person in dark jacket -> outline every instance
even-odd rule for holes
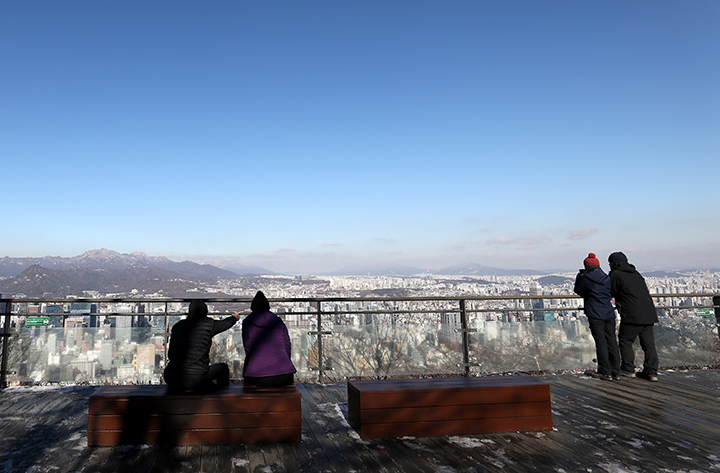
[[[588,257],[583,261],[584,269],[577,274],[574,286],[574,292],[583,297],[585,314],[587,317],[591,333],[595,342],[598,367],[595,377],[605,380],[619,380],[620,358],[616,335],[616,320],[614,308],[611,303],[611,297],[610,278],[601,270],[599,261],[594,253],[589,253]]]
[[[621,375],[628,377],[641,377],[650,381],[658,381],[657,374],[659,362],[655,344],[654,331],[654,324],[658,323],[657,311],[644,279],[636,269],[634,265],[628,263],[627,257],[621,252],[616,252],[609,255],[611,292],[620,315],[621,321],[618,335],[621,358]],[[635,374],[633,343],[638,336],[644,355],[643,370]]]
[[[169,361],[164,373],[164,379],[171,391],[205,391],[229,385],[229,369],[226,363],[209,364],[209,355],[213,336],[227,330],[236,324],[239,319],[239,312],[222,320],[217,321],[207,316],[208,310],[206,303],[200,300],[191,301],[187,318],[179,321],[172,327],[168,355]]]
[[[270,311],[269,302],[262,291],[258,291],[251,304],[251,313],[242,321],[242,331],[243,345],[246,356],[243,371],[243,378],[245,383],[257,386],[266,387],[284,386],[293,384],[296,370],[291,360],[291,343],[287,328],[282,319]]]

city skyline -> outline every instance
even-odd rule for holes
[[[588,252],[595,252],[605,268],[609,253],[623,250],[640,271],[720,267],[715,176],[720,168],[720,30],[720,4],[710,1],[676,2],[452,2],[275,3],[191,2],[53,3],[4,2],[0,7],[0,42],[3,58],[0,137],[11,230],[2,234],[0,257],[74,256],[96,247],[206,263],[230,259],[289,275],[323,273],[351,268],[401,265],[433,270],[470,262],[494,268],[569,271],[579,268]]]

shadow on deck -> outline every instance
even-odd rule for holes
[[[167,447],[134,446],[87,448],[87,404],[94,387],[10,387],[0,392],[0,472],[221,472],[443,472],[626,472],[700,472],[717,473],[720,469],[720,378],[718,370],[691,370],[687,371],[660,371],[658,384],[636,379],[607,382],[576,374],[544,375],[535,377],[550,384],[554,427],[553,431],[370,440],[361,440],[347,422],[347,395],[345,383],[318,384],[308,383],[299,384],[303,399],[303,441],[298,443],[215,446]]]

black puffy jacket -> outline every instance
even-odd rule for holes
[[[641,274],[637,271],[633,265],[626,262],[622,262],[617,265],[610,271],[611,293],[615,299],[617,308],[621,317],[621,322],[632,324],[637,324],[646,325],[658,323],[658,319],[657,312],[644,279]]]
[[[230,328],[238,321],[235,317],[231,316],[219,321],[213,319],[203,315],[191,315],[175,324],[172,329],[168,354],[169,362],[166,369],[178,374],[191,375],[205,375],[209,369],[209,353],[212,343],[213,336]]]

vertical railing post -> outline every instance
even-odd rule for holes
[[[463,359],[464,371],[464,375],[469,378],[470,372],[469,340],[469,329],[466,310],[466,302],[464,299],[459,301],[460,307],[460,318],[461,324]]]
[[[316,330],[308,332],[309,335],[316,335],[317,337],[316,351],[317,357],[317,367],[308,366],[308,369],[313,370],[317,369],[318,373],[318,382],[322,384],[325,370],[331,370],[334,368],[325,366],[324,357],[323,335],[331,335],[332,332],[322,330],[322,302],[317,299],[317,308],[316,312],[317,316],[317,325]],[[307,360],[311,360],[309,356]]]
[[[322,329],[322,318],[321,301],[317,301],[317,330],[318,362],[318,382],[322,383],[323,379],[324,371],[323,346]]]
[[[164,349],[163,368],[167,367],[168,354],[169,346],[169,325],[168,304],[167,300],[164,305],[164,328],[163,332],[164,342]]]
[[[463,356],[464,376],[469,377],[471,373],[471,366],[481,366],[477,363],[472,363],[470,360],[469,337],[469,333],[476,332],[476,329],[469,328],[466,306],[466,300],[460,298],[459,302],[460,310],[461,328],[455,331],[462,333],[462,346]]]
[[[716,325],[718,332],[719,338],[720,336],[720,295],[717,295],[712,297],[712,303],[714,307],[714,312],[716,319]]]
[[[0,389],[7,387],[7,371],[9,351],[10,323],[12,304],[11,299],[5,299],[4,321],[2,331],[0,334],[0,338],[2,341],[2,350],[0,364]]]

